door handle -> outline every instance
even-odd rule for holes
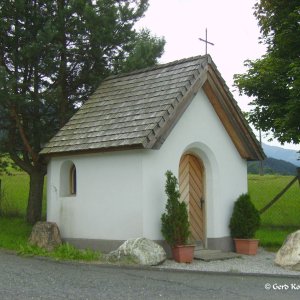
[[[202,210],[203,205],[204,207],[205,200],[202,196],[200,199],[200,207]]]

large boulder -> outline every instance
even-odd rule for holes
[[[108,254],[108,260],[113,261],[122,261],[127,258],[131,258],[137,263],[141,265],[151,265],[149,266],[161,264],[162,262],[166,260],[166,253],[162,247],[156,243],[148,239],[141,237],[143,238],[132,239],[125,241],[117,250],[113,251]]]
[[[296,270],[300,270],[299,268],[300,266],[300,230],[297,231],[292,233],[287,237],[287,238],[277,253],[275,259],[275,263],[283,267],[288,267]]]
[[[62,244],[62,242],[59,229],[56,223],[50,222],[37,222],[33,227],[31,234],[29,238],[29,244],[38,246],[39,247],[46,249],[46,250],[51,251],[56,247]]]

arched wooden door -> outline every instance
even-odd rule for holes
[[[200,243],[205,246],[205,225],[204,215],[205,217],[204,208],[204,167],[202,162],[195,156],[190,154],[187,154],[182,157],[180,161],[179,172],[179,185],[181,196],[181,200],[186,202],[188,204],[189,212],[190,229],[192,238],[196,243]]]

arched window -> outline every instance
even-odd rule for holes
[[[77,190],[77,181],[76,172],[76,168],[74,164],[73,163],[70,169],[70,178],[69,183],[70,181],[70,193],[71,195],[75,195]]]
[[[62,163],[60,171],[60,196],[65,197],[72,196],[76,196],[77,190],[77,172],[76,167],[73,161],[69,160],[67,160]]]

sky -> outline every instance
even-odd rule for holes
[[[149,0],[150,5],[144,17],[136,25],[136,29],[146,28],[150,29],[151,33],[159,37],[164,36],[166,42],[165,51],[159,62],[164,63],[170,62],[179,59],[205,54],[205,43],[200,41],[199,38],[205,39],[205,31],[207,27],[208,41],[214,43],[214,46],[208,45],[208,51],[227,84],[235,99],[243,111],[249,111],[250,107],[248,105],[250,99],[246,96],[240,96],[237,90],[233,86],[233,75],[243,73],[247,70],[244,66],[244,61],[248,59],[253,60],[261,57],[266,51],[265,45],[259,43],[260,29],[253,13],[256,0]],[[268,138],[263,135],[263,142],[273,145],[281,146],[277,141],[268,142]],[[300,149],[294,145],[284,145],[285,148]]]

